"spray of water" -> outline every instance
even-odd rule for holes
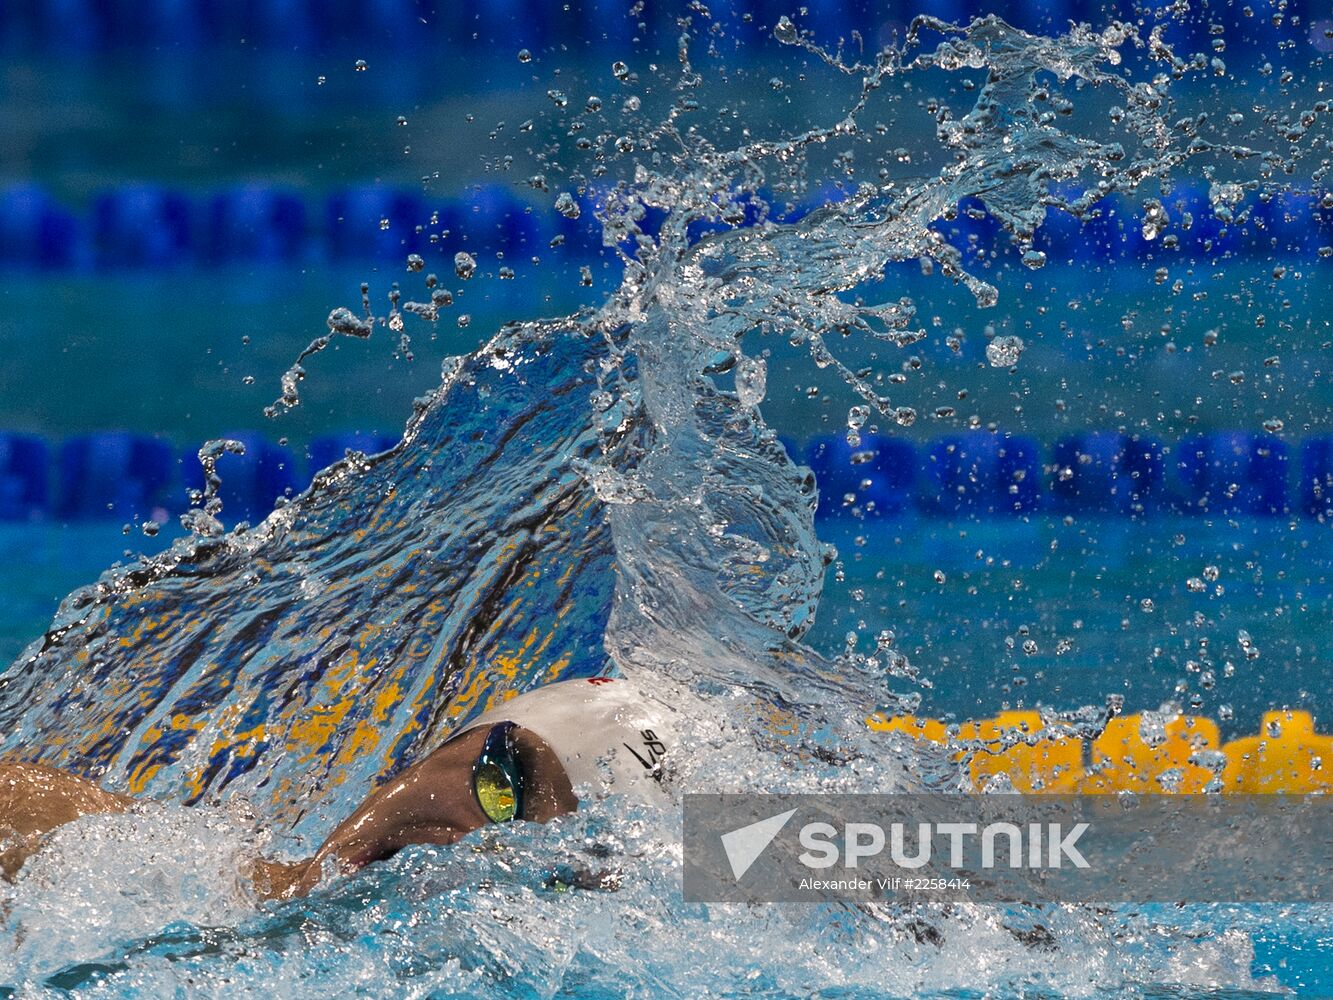
[[[6,754],[72,768],[114,787],[204,807],[175,826],[155,813],[69,831],[11,893],[5,945],[29,983],[63,969],[69,983],[114,992],[190,988],[220,994],[311,980],[323,988],[489,995],[807,994],[821,984],[894,993],[1020,983],[1084,994],[1155,978],[1249,986],[1248,937],[1213,926],[1180,927],[1143,914],[938,908],[908,913],[890,907],[766,913],[680,902],[677,817],[613,801],[542,828],[481,831],[454,848],[411,851],[303,901],[236,917],[245,890],[215,890],[196,905],[182,879],[195,838],[227,844],[202,869],[232,870],[240,841],[190,824],[221,823],[208,802],[248,802],[282,851],[308,850],[372,788],[508,692],[560,679],[619,671],[649,678],[691,750],[676,762],[676,789],[880,790],[960,786],[957,768],[920,748],[871,737],[860,723],[868,711],[905,704],[888,683],[911,673],[891,649],[829,662],[803,646],[830,554],[814,534],[815,481],[789,460],[760,415],[767,382],[764,336],[783,336],[842,377],[857,399],[850,433],[877,418],[910,423],[916,415],[890,398],[885,371],[844,361],[845,345],[859,339],[893,352],[926,336],[912,302],[891,289],[895,266],[912,261],[965,286],[984,308],[999,294],[938,230],[972,199],[1004,226],[1025,266],[1044,265],[1037,232],[1050,211],[1090,217],[1107,193],[1169,189],[1172,172],[1189,159],[1219,184],[1257,190],[1301,161],[1297,144],[1283,158],[1236,143],[1203,116],[1175,117],[1171,82],[1208,66],[1125,23],[1038,38],[988,16],[963,27],[918,17],[900,44],[850,64],[782,17],[774,36],[851,81],[850,103],[832,124],[727,149],[690,121],[703,76],[691,64],[692,27],[682,29],[675,105],[664,120],[614,143],[631,170],[597,200],[607,245],[621,255],[625,280],[603,306],[559,321],[509,326],[472,355],[447,362],[439,390],[421,403],[394,450],[341,461],[257,527],[223,534],[208,503],[190,519],[195,535],[69,596],[49,631],[0,680],[0,723]],[[818,155],[884,142],[875,101],[896,82],[969,73],[983,80],[965,109],[933,103],[940,167],[926,176],[846,186],[846,197],[791,221],[784,203],[810,190]],[[162,828],[161,853],[183,856],[160,887],[173,904],[95,901],[98,919],[79,920],[70,877],[112,890],[142,876],[88,846],[98,839],[123,844]],[[304,362],[337,335],[369,336],[379,321],[341,309],[285,378],[273,414],[298,404]],[[619,891],[555,894],[544,888],[560,863],[611,869]],[[36,942],[58,921],[80,929],[55,952]],[[391,315],[434,316],[435,298]],[[1080,117],[1080,100],[1110,111]]]

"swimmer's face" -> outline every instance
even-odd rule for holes
[[[421,763],[421,781],[441,789],[425,793],[451,801],[443,808],[465,833],[493,822],[483,809],[473,784],[476,765],[494,727],[484,726],[464,733],[449,741]],[[578,802],[563,766],[553,750],[537,735],[522,727],[512,727],[509,736],[517,777],[523,787],[520,811],[513,819],[534,822],[544,822],[577,808]]]
[[[472,831],[491,824],[473,791],[473,769],[486,742],[490,727],[483,726],[455,737],[372,795],[335,833],[316,856],[316,870],[324,859],[333,858],[344,871],[387,857],[411,844],[451,844]],[[562,764],[549,746],[531,731],[517,726],[511,733],[515,764],[520,771],[524,789],[521,814],[514,818],[532,822],[543,822],[576,809],[578,802]]]

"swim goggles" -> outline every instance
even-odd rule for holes
[[[523,770],[513,738],[517,724],[511,721],[497,723],[489,730],[482,748],[472,768],[472,788],[479,806],[490,821],[499,824],[522,818],[524,802],[524,785]]]

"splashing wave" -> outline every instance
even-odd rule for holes
[[[600,219],[627,267],[623,285],[598,311],[505,329],[475,354],[453,361],[389,453],[348,457],[257,527],[220,535],[195,516],[196,535],[69,596],[49,631],[0,680],[5,753],[74,769],[114,787],[183,803],[246,799],[288,850],[310,849],[373,785],[436,747],[453,729],[509,693],[559,679],[622,671],[651,676],[697,749],[678,764],[678,786],[872,790],[958,783],[951,765],[918,748],[886,753],[859,724],[867,711],[896,702],[874,657],[829,663],[799,643],[817,608],[827,553],[814,533],[815,482],[791,462],[761,419],[767,372],[753,333],[780,333],[838,371],[870,412],[908,423],[873,374],[840,361],[836,342],[855,335],[896,348],[923,338],[910,300],[858,295],[891,282],[893,264],[926,261],[991,307],[998,294],[933,227],[974,198],[1008,230],[1025,264],[1042,265],[1033,237],[1050,210],[1088,216],[1107,193],[1164,183],[1184,161],[1273,164],[1271,157],[1206,134],[1199,120],[1174,121],[1169,81],[1199,67],[1125,24],[1038,38],[990,16],[961,27],[919,17],[903,42],[866,64],[844,64],[782,18],[775,33],[858,83],[858,93],[835,124],[722,152],[686,124],[681,108],[635,141],[658,156],[604,197]],[[451,849],[412,851],[302,902],[238,920],[219,897],[215,909],[183,907],[161,935],[143,936],[162,913],[123,922],[119,941],[89,931],[62,961],[70,985],[225,992],[280,976],[330,988],[543,996],[735,990],[779,997],[838,982],[849,996],[1020,982],[1091,993],[1169,968],[1167,956],[1126,958],[1124,920],[1079,910],[1048,912],[1035,939],[1010,925],[1032,915],[963,909],[913,914],[884,909],[823,911],[817,916],[687,906],[679,900],[675,819],[611,803],[539,829],[483,831]],[[935,115],[944,165],[933,177],[861,187],[796,222],[778,222],[781,190],[811,150],[872,135],[861,122],[891,79],[970,70],[986,77],[969,109]],[[540,889],[553,858],[608,857],[625,872],[620,892],[547,895]],[[1191,931],[1209,944],[1175,980],[1251,986],[1243,939]],[[1114,128],[1066,125],[1065,107],[1086,91],[1115,103]],[[14,943],[46,924],[31,904],[11,909]],[[15,943],[27,970],[49,975],[60,962]],[[1157,71],[1134,84],[1121,67],[1130,49]],[[44,889],[25,874],[16,898],[56,900]],[[683,40],[681,90],[697,81]],[[649,208],[667,213],[659,233],[644,232]]]

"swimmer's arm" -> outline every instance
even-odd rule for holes
[[[313,858],[292,863],[256,858],[246,871],[256,893],[263,898],[288,898],[309,893],[329,865],[339,872],[351,871],[386,857],[411,843],[447,843],[461,835],[457,822],[447,822],[447,810],[433,808],[435,795],[421,792],[424,783],[447,789],[446,778],[429,757],[371,795],[326,841]],[[0,762],[0,876],[12,881],[29,858],[39,850],[49,834],[60,827],[85,816],[126,812],[136,803],[133,797],[111,792],[77,775],[40,764]],[[484,817],[466,828],[485,822]]]
[[[327,874],[344,874],[389,857],[407,846],[418,844],[448,844],[489,823],[471,791],[471,768],[482,748],[487,732],[479,729],[452,740],[373,792],[360,807],[336,828],[310,860],[267,873],[279,891],[272,893],[286,898],[308,894]],[[525,820],[543,822],[576,809],[578,804],[565,771],[553,751],[534,733],[521,728],[513,736],[526,765],[527,782]]]
[[[310,859],[293,862],[288,862],[266,859],[261,857],[253,860],[245,872],[256,895],[262,899],[286,899],[305,894],[294,891],[305,874],[311,863]]]
[[[0,762],[0,877],[13,881],[25,863],[40,850],[47,836],[62,826],[86,816],[127,812],[137,802],[133,797],[108,791],[92,782],[71,773],[40,764]],[[257,893],[264,898],[288,897],[310,865],[309,861],[290,863],[257,859],[247,873]]]
[[[312,859],[290,862],[256,858],[245,873],[261,898],[289,898],[307,894],[329,867],[342,874],[387,857],[411,843],[448,843],[486,821],[469,813],[476,808],[465,795],[435,794],[458,786],[459,775],[444,772],[447,761],[432,757],[420,762],[372,794],[348,819],[338,826]],[[133,797],[111,792],[77,775],[40,764],[0,762],[0,876],[12,882],[28,859],[39,851],[48,835],[60,827],[85,816],[126,812],[137,802]]]
[[[470,794],[471,763],[479,752],[484,733],[469,735],[413,765],[375,791],[331,833],[312,858],[283,869],[263,872],[280,891],[271,894],[287,898],[306,895],[328,874],[347,874],[414,844],[449,844],[488,822]]]
[[[84,816],[124,812],[134,804],[133,798],[104,790],[92,782],[73,774],[40,764],[0,762],[0,875],[12,881],[29,857],[39,850],[45,837],[57,828]]]

